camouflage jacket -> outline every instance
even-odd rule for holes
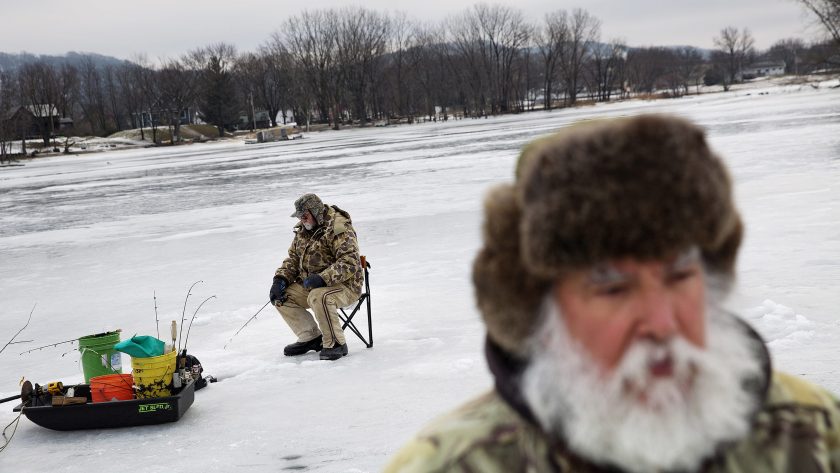
[[[357,237],[349,214],[335,206],[325,206],[324,222],[311,232],[307,230],[300,224],[295,226],[295,236],[288,251],[288,255],[274,275],[284,277],[290,284],[296,282],[300,283],[309,275],[317,273],[323,278],[327,286],[343,284],[358,294],[361,294],[364,274],[361,264]]]
[[[618,472],[622,470],[597,466],[569,452],[566,446],[554,444],[540,428],[517,408],[499,391],[497,382],[497,389],[474,400],[435,422],[421,433],[395,456],[385,470],[389,473],[450,472],[479,472],[483,473],[524,472]],[[755,416],[751,434],[734,445],[720,446],[718,455],[704,463],[700,471],[705,473],[822,472],[840,472],[840,410],[837,399],[828,392],[797,377],[774,372],[764,392],[763,404]]]

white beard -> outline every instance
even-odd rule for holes
[[[750,431],[750,417],[756,406],[755,396],[745,386],[746,379],[760,379],[763,370],[756,346],[760,343],[749,337],[731,315],[713,309],[707,314],[706,333],[707,347],[701,350],[681,337],[663,345],[637,341],[627,351],[613,373],[603,373],[579,344],[570,340],[559,310],[552,301],[547,301],[543,321],[530,341],[533,353],[522,378],[522,392],[531,410],[546,431],[562,437],[572,450],[596,463],[615,465],[635,473],[669,470],[694,470],[723,442],[741,439]],[[673,376],[667,379],[653,378],[649,372],[649,362],[670,352],[673,362]],[[638,394],[628,393],[627,385],[646,387],[646,403],[639,402]]]
[[[312,224],[304,222],[303,225],[306,230],[310,231],[314,228],[314,224]]]

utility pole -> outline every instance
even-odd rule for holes
[[[253,102],[253,93],[249,91],[249,97],[252,115],[253,132],[254,131],[256,131],[256,121]]]

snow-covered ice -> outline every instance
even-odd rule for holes
[[[443,123],[310,134],[302,141],[254,145],[232,142],[39,159],[20,167],[0,169],[0,285],[4,301],[0,319],[0,344],[21,327],[35,302],[33,321],[20,338],[33,342],[9,346],[0,356],[0,398],[19,393],[18,380],[78,382],[82,377],[74,344],[18,355],[27,348],[121,327],[125,336],[156,333],[153,293],[157,295],[162,337],[170,320],[180,319],[187,287],[201,279],[187,305],[187,317],[204,298],[216,295],[198,314],[188,347],[220,381],[197,394],[195,403],[179,423],[127,429],[62,433],[40,428],[24,418],[10,447],[0,455],[0,471],[30,468],[76,471],[142,465],[145,471],[276,471],[286,469],[332,472],[376,472],[409,437],[432,418],[491,387],[482,354],[483,329],[473,303],[469,266],[479,244],[482,197],[492,184],[510,180],[518,149],[528,140],[584,118],[665,112],[691,117],[708,129],[712,145],[730,165],[747,231],[739,264],[739,286],[728,306],[752,322],[767,339],[777,367],[797,373],[840,393],[838,370],[840,250],[840,90],[826,87],[780,87],[660,101],[615,103],[593,107]],[[271,277],[291,241],[292,201],[303,192],[315,192],[352,213],[362,248],[372,265],[371,280],[375,347],[367,350],[348,330],[350,356],[334,363],[320,362],[315,353],[292,359],[282,356],[282,346],[294,339],[277,313],[268,309],[222,350],[229,338],[266,300]],[[0,409],[2,426],[13,419],[11,402]]]

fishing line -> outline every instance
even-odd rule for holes
[[[224,351],[228,345],[232,342],[233,338],[241,332],[251,321],[255,319],[260,312],[269,304],[272,302],[270,301],[265,303],[252,317],[248,319],[244,325],[237,330],[224,346],[223,349]]]
[[[7,448],[14,436],[16,432],[18,426],[20,422],[20,419],[23,414],[25,407],[22,405],[19,413],[17,417],[8,424],[3,430],[2,435],[4,444],[0,446],[0,454]],[[11,435],[7,437],[6,432],[12,424],[15,424],[14,430],[13,430]]]
[[[0,353],[2,353],[8,346],[14,342],[16,337],[24,330],[25,330],[31,321],[32,315],[37,305],[37,302],[33,307],[29,315],[28,319],[26,323],[1,349],[0,347]]]

